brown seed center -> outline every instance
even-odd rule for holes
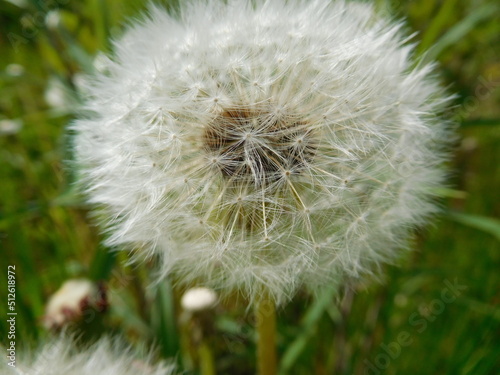
[[[236,181],[252,181],[258,186],[279,180],[301,172],[312,159],[316,151],[316,147],[313,141],[313,132],[306,127],[306,123],[295,117],[277,116],[271,112],[257,109],[239,108],[231,108],[223,111],[206,127],[203,138],[204,147],[210,159],[224,177]]]

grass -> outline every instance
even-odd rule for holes
[[[494,1],[451,0],[435,1],[416,0],[408,2],[376,1],[381,11],[407,18],[407,32],[417,32],[418,50],[427,59],[438,59],[445,85],[458,94],[452,116],[458,121],[460,139],[452,163],[451,189],[442,191],[444,212],[432,226],[416,234],[415,249],[396,266],[387,266],[383,283],[363,285],[341,292],[335,288],[315,297],[301,295],[278,313],[278,342],[282,373],[299,374],[496,374],[500,372],[499,327],[500,203],[498,199],[500,188],[500,61],[497,50],[500,40],[499,5]],[[72,189],[73,174],[67,161],[71,159],[65,127],[71,119],[71,107],[78,100],[71,94],[80,72],[89,70],[95,53],[109,49],[108,36],[119,36],[126,18],[137,14],[145,7],[141,2],[129,0],[63,2],[15,1],[0,1],[0,219],[1,277],[6,280],[7,265],[16,265],[17,295],[17,340],[19,348],[31,346],[49,335],[40,324],[47,298],[68,278],[85,277],[108,282],[112,308],[105,318],[105,331],[125,333],[131,342],[158,345],[162,356],[169,357],[178,354],[183,331],[178,328],[180,292],[165,284],[155,290],[149,287],[148,263],[136,268],[126,267],[123,253],[111,254],[100,245],[101,238],[88,219],[87,209]],[[254,370],[254,335],[244,301],[234,298],[226,301],[219,307],[212,347],[219,374],[252,374]],[[58,10],[61,24],[49,27],[45,21],[48,10]],[[54,92],[65,92],[66,103],[50,104],[50,86]],[[451,283],[465,286],[456,290],[454,298],[446,298]],[[5,345],[7,328],[3,317],[0,329],[1,342]],[[6,302],[0,303],[0,316],[5,317]],[[0,301],[6,301],[6,288],[1,288]]]

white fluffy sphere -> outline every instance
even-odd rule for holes
[[[437,116],[447,101],[427,66],[415,64],[411,57],[412,49],[400,32],[401,25],[380,18],[369,4],[338,1],[232,0],[224,2],[199,0],[182,5],[178,18],[154,7],[147,18],[135,24],[114,44],[114,55],[102,65],[86,89],[88,117],[74,122],[76,156],[90,201],[108,210],[108,244],[133,250],[139,259],[159,255],[162,275],[173,274],[179,282],[200,282],[219,290],[239,290],[252,299],[265,288],[278,301],[289,299],[300,285],[314,288],[346,275],[355,276],[375,270],[380,263],[392,260],[407,241],[411,228],[422,223],[435,208],[430,199],[432,188],[442,183],[443,145],[449,137],[448,125]]]
[[[135,375],[139,374],[150,375],[174,375],[175,366],[162,363],[153,364],[149,355],[144,360],[129,347],[125,345],[118,339],[112,339],[108,337],[103,337],[96,343],[86,348],[75,345],[70,338],[61,337],[47,342],[31,357],[20,354],[16,355],[16,360],[14,366],[9,364],[9,359],[4,359],[0,364],[0,372],[5,375]]]

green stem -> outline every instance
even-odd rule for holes
[[[203,340],[200,345],[198,349],[198,353],[199,357],[201,375],[216,375],[214,357],[211,349],[206,340]]]
[[[276,348],[276,313],[274,301],[270,298],[268,294],[264,293],[260,300],[256,304],[255,318],[256,322],[256,327],[258,334],[257,354],[258,366],[258,375],[276,375],[277,371]]]

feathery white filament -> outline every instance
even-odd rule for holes
[[[15,366],[8,365],[5,360],[0,363],[2,374],[23,375],[134,375],[138,374],[153,375],[173,375],[175,370],[174,365],[167,365],[163,363],[152,364],[150,358],[140,359],[132,349],[124,345],[121,341],[107,337],[101,338],[98,342],[87,348],[76,347],[69,338],[62,337],[47,342],[31,358],[27,358],[21,354],[17,356]]]

